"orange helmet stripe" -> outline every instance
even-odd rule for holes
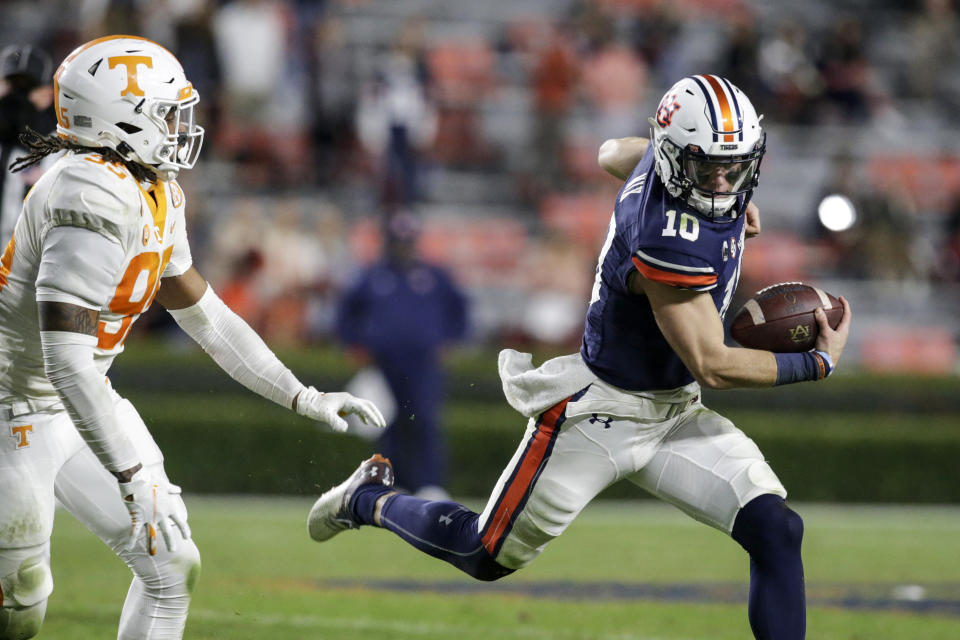
[[[716,77],[712,75],[705,75],[704,78],[709,84],[716,96],[720,108],[719,131],[732,132],[736,130],[737,126],[728,100],[724,88]],[[724,136],[724,142],[733,142],[734,138],[732,134]]]

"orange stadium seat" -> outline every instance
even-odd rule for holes
[[[494,84],[494,58],[493,53],[487,43],[479,39],[454,42],[443,42],[434,46],[427,56],[437,99],[442,103],[466,105],[474,102],[483,96]]]
[[[863,368],[869,371],[888,373],[947,374],[954,372],[957,366],[957,344],[952,332],[949,328],[941,326],[923,327],[889,325],[870,328],[865,333],[861,346],[860,358]]]
[[[561,233],[590,251],[598,251],[605,236],[613,209],[616,191],[604,190],[565,194],[554,194],[543,199],[540,210],[540,218],[547,228]]]
[[[946,155],[939,156],[911,155],[895,156],[877,155],[870,158],[868,164],[868,173],[874,184],[887,184],[905,189],[921,211],[942,211],[947,209],[955,198],[960,194],[960,158]]]

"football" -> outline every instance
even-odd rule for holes
[[[817,307],[822,307],[826,313],[829,325],[835,329],[839,324],[843,314],[843,307],[837,298],[816,287],[798,282],[786,282],[764,288],[747,301],[735,316],[730,329],[731,337],[744,347],[780,352],[799,352],[808,350],[814,347],[819,331],[814,312]]]

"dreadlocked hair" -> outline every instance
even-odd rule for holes
[[[19,135],[19,141],[31,152],[25,156],[17,158],[9,167],[11,172],[17,172],[29,167],[35,165],[48,155],[65,150],[83,153],[95,153],[100,155],[109,162],[117,162],[125,166],[137,181],[155,183],[158,176],[151,170],[141,164],[125,158],[118,152],[111,148],[102,146],[98,147],[84,146],[52,134],[45,135],[39,133],[28,126],[25,133]]]

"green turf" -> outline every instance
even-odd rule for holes
[[[386,640],[423,639],[694,640],[742,640],[750,637],[743,603],[671,602],[593,598],[590,592],[598,582],[727,585],[742,592],[748,571],[746,557],[730,539],[655,502],[602,502],[591,506],[531,567],[491,586],[476,583],[444,564],[417,553],[386,532],[367,528],[320,545],[308,540],[303,527],[310,500],[283,498],[190,498],[191,523],[204,563],[185,637],[219,639],[352,639],[368,635]],[[851,590],[889,596],[898,585],[917,583],[938,596],[960,601],[960,508],[838,507],[799,505],[806,522],[805,555],[810,607],[807,637],[813,640],[954,640],[960,636],[959,615],[853,610],[817,604],[816,599]],[[129,578],[125,567],[66,513],[58,512],[52,550],[56,585],[42,637],[81,640],[113,637]],[[379,579],[402,579],[443,589],[477,586],[477,593],[379,591],[356,584]],[[579,600],[537,597],[496,591],[509,586],[517,591],[548,582],[571,583],[584,594]]]

